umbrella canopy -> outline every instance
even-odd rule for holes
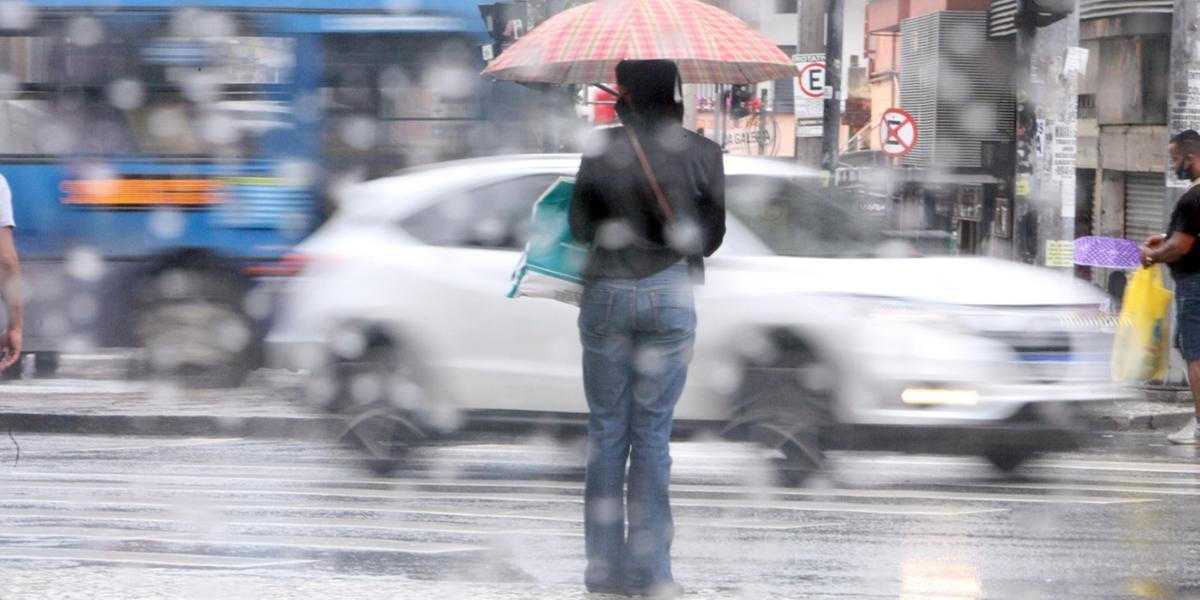
[[[614,82],[616,64],[625,59],[670,59],[677,63],[683,81],[687,83],[718,83],[741,84],[795,77],[797,71],[793,61],[766,37],[729,12],[695,0],[597,0],[556,15],[535,28],[507,49],[484,70],[484,74],[500,79],[527,82],[582,84]]]

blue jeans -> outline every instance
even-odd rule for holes
[[[670,457],[669,446],[674,408],[684,387],[694,339],[696,316],[687,266],[677,265],[642,279],[592,279],[586,283],[578,322],[583,348],[584,387],[590,411],[585,488],[585,539],[587,563],[585,582],[589,588],[616,587],[637,590],[673,582],[669,553],[674,529],[669,501]],[[624,502],[627,458],[628,468],[628,503]]]
[[[1186,362],[1192,362],[1200,359],[1200,273],[1191,273],[1176,280],[1174,299],[1176,303],[1176,327],[1175,342]]]

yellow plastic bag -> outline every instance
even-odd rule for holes
[[[1142,381],[1165,378],[1168,364],[1169,336],[1168,314],[1173,294],[1163,286],[1162,268],[1158,265],[1136,271],[1126,286],[1111,359],[1112,376],[1115,381]]]

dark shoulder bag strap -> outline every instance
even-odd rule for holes
[[[628,125],[624,127],[643,170],[651,186],[660,208],[668,221],[673,221],[673,212],[663,193],[656,177],[637,136],[632,127]]]
[[[673,221],[673,211],[661,189],[652,167],[632,127],[627,125],[624,128],[629,138],[643,170],[650,184],[658,203],[668,222]],[[701,285],[704,281],[703,259],[697,256],[687,256],[689,274],[694,282]]]

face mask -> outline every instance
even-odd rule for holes
[[[1175,172],[1179,179],[1190,181],[1195,178],[1195,174],[1189,160],[1185,160]]]

